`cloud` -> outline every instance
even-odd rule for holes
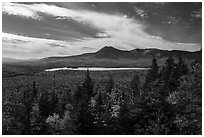
[[[42,38],[37,38],[19,35],[7,33],[2,33],[2,55],[3,57],[22,58],[40,58],[52,56],[69,55],[77,55],[83,53],[96,51],[94,47],[98,45],[94,43],[93,45],[89,45],[93,39],[88,39],[73,41],[66,41],[54,40]],[[90,47],[86,51],[83,47]]]
[[[148,14],[143,10],[135,6],[133,7],[137,15],[138,15],[142,18],[148,18]]]
[[[191,14],[191,17],[200,18],[202,18],[202,9],[198,9],[200,10],[193,11]]]
[[[17,39],[22,40],[30,42],[29,44],[23,43],[19,44],[19,46],[29,49],[32,56],[41,57],[59,55],[63,53],[67,55],[73,55],[80,54],[86,52],[92,52],[105,46],[109,46],[118,47],[128,50],[136,48],[155,48],[171,50],[181,50],[194,51],[200,49],[200,45],[196,43],[179,43],[172,42],[165,40],[160,37],[148,34],[145,30],[148,27],[135,19],[129,18],[121,14],[109,14],[91,11],[83,10],[70,9],[59,7],[55,5],[41,4],[25,4],[7,3],[3,5],[3,12],[10,14],[21,16],[28,18],[39,19],[43,19],[43,14],[55,17],[57,21],[58,20],[62,20],[71,19],[83,24],[88,25],[99,30],[95,38],[86,38],[86,37],[72,41],[63,41],[47,39],[37,38],[28,37],[5,33],[4,34],[3,38],[9,38],[6,40],[12,39],[10,40]],[[13,43],[9,43],[3,42],[3,49],[8,48]],[[35,55],[33,51],[44,51],[40,54]],[[90,47],[90,50],[85,50],[81,47]],[[29,11],[31,14],[24,14],[25,11]],[[54,44],[55,46],[50,46],[50,44],[53,45]],[[61,46],[64,46],[67,48],[63,48]],[[62,45],[60,46],[56,46],[57,45]]]
[[[88,50],[97,50],[95,48],[87,47],[83,47],[80,49],[85,50],[87,51]]]
[[[47,44],[50,45],[52,47],[60,47],[65,48],[66,46],[58,44],[53,43],[49,43],[51,44]]]
[[[36,38],[19,35],[7,33],[2,33],[2,50],[3,56],[8,56],[16,58],[38,58],[47,56],[51,56],[57,54],[57,52],[62,50],[62,48],[57,46],[55,47],[49,45],[51,44],[62,45],[69,44],[63,41],[53,40],[40,38]],[[23,42],[13,43],[13,41],[25,41]],[[71,54],[73,53],[69,53],[67,50],[67,54]]]
[[[103,32],[100,32],[96,34],[96,37],[99,38],[105,38],[110,37],[107,33]]]
[[[2,42],[2,49],[3,57],[24,58],[40,58],[52,56],[71,55],[76,55],[84,53],[95,52],[101,48],[105,46],[113,46],[124,50],[128,50],[133,49],[132,47],[138,44],[140,49],[145,47],[141,46],[140,46],[142,41],[134,41],[132,40],[128,43],[127,41],[121,40],[114,38],[106,38],[100,39],[90,38],[86,38],[82,40],[74,41],[66,41],[54,40],[39,38],[28,37],[24,36],[6,33],[3,33],[2,36],[3,41]],[[159,44],[161,49],[164,44],[171,49],[175,49],[179,50],[179,49],[188,47],[191,50],[200,49],[200,45],[199,44],[187,43],[189,44],[183,43],[172,43],[170,42],[168,43],[160,38],[161,37],[152,36],[153,39],[161,41]],[[148,45],[150,45],[145,48],[150,47],[155,47],[154,45],[155,41],[149,41]],[[19,41],[25,41],[23,42],[15,43],[14,45],[13,41]],[[135,42],[134,44],[132,43]],[[173,48],[170,47],[175,47]]]
[[[9,3],[3,2],[2,7],[3,14],[4,13],[11,15],[22,16],[22,17],[31,18],[39,20],[40,18],[40,17],[35,10],[33,10],[28,7],[26,7],[28,6],[23,4]]]

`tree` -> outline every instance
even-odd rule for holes
[[[89,74],[89,70],[87,70],[86,77],[82,85],[83,86],[78,86],[77,91],[74,95],[75,100],[78,100],[75,105],[72,105],[75,107],[76,111],[78,125],[77,128],[79,134],[87,135],[88,134],[94,134],[96,133],[96,129],[94,123],[94,117],[92,113],[93,109],[91,105],[91,101],[93,96],[93,89],[94,85],[91,78]]]
[[[32,92],[33,96],[33,97],[37,97],[36,96],[38,92],[36,88],[36,83],[37,82],[33,81],[33,86],[32,90],[33,94]]]
[[[173,70],[174,70],[176,65],[174,61],[174,58],[170,56],[167,60],[166,58],[165,65],[163,68],[162,73],[163,79],[165,80],[165,84],[166,82],[167,84],[170,77],[172,74]]]
[[[82,86],[77,86],[77,88],[75,92],[73,94],[73,99],[75,102],[76,105],[78,101],[79,102],[83,97],[83,90]]]
[[[12,92],[12,96],[10,96],[8,102],[7,100],[6,104],[3,104],[3,108],[6,109],[3,114],[3,116],[8,118],[13,124],[6,123],[9,125],[4,125],[4,127],[7,127],[6,133],[7,131],[9,135],[14,133],[11,133],[15,130],[15,134],[18,133],[22,134],[31,135],[32,133],[32,123],[33,111],[32,109],[34,105],[36,97],[37,90],[35,86],[35,84],[31,85],[26,85],[26,89],[21,92],[18,93],[18,95],[13,93]],[[6,130],[2,131],[5,132],[5,131]],[[10,131],[7,130],[9,129]]]
[[[71,90],[65,90],[65,92],[64,90],[60,96],[60,99],[58,103],[58,109],[60,116],[63,115],[66,109],[66,105],[69,104],[70,104],[74,103],[72,99]]]
[[[25,124],[23,123],[25,120],[25,108],[23,104],[22,103],[23,97],[21,93],[19,92],[7,92],[7,98],[3,101],[2,106],[2,134],[7,135],[16,135],[23,134],[24,130],[24,128]]]
[[[105,121],[104,120],[103,115],[105,111],[104,105],[101,92],[100,90],[98,93],[98,95],[95,101],[96,101],[95,105],[94,106],[94,110],[95,122],[94,122],[97,128],[98,134],[104,134],[105,131],[104,130]]]
[[[53,116],[51,115],[46,119],[46,123],[49,125],[50,129],[50,133],[53,134],[58,134],[65,135],[63,134],[70,135],[77,134],[76,129],[76,125],[75,118],[72,113],[72,111],[73,107],[69,104],[67,104],[66,109],[67,109],[64,114],[63,117],[61,117],[57,114],[54,113]]]
[[[153,89],[152,88],[155,82],[159,77],[159,67],[158,67],[156,58],[153,58],[152,61],[151,69],[149,71],[146,77],[146,79],[144,85],[144,89],[142,95],[144,98],[148,93],[152,92]]]
[[[83,84],[81,85],[83,85],[83,89],[86,93],[84,94],[87,94],[88,98],[88,101],[92,96],[93,98],[93,89],[94,85],[89,73],[89,70],[87,69],[86,77]]]
[[[47,107],[50,107],[50,114],[57,113],[58,112],[58,108],[59,100],[57,93],[53,92],[51,92],[49,96],[50,96],[49,102],[49,106]]]
[[[185,61],[181,58],[183,57],[179,57],[179,59],[177,60],[179,60],[177,65],[176,66],[176,71],[178,71],[178,76],[180,77],[187,74],[189,71],[188,67],[185,63]]]
[[[111,94],[112,91],[114,87],[114,81],[112,75],[109,75],[109,80],[106,86],[106,93]]]
[[[169,134],[176,134],[177,129],[175,124],[173,123],[175,116],[175,110],[173,104],[171,104],[167,101],[168,95],[163,89],[163,85],[159,81],[154,83],[153,88],[152,86],[153,91],[144,98],[140,100],[136,106],[138,109],[135,119],[135,134],[143,134],[141,135],[148,134],[160,135]]]
[[[136,74],[133,79],[130,83],[131,89],[132,87],[134,97],[138,96],[136,95],[141,95],[141,90],[140,79],[138,75]]]
[[[177,88],[179,83],[178,82],[179,77],[178,76],[178,71],[176,69],[176,63],[174,62],[174,58],[170,56],[168,59],[166,59],[165,65],[162,70],[161,72],[162,74],[162,80],[165,84],[164,85],[165,89],[164,90],[169,92],[170,93],[171,93]]]
[[[135,124],[134,117],[131,113],[132,109],[131,111],[132,104],[130,104],[129,97],[130,96],[127,96],[124,92],[123,90],[121,95],[120,99],[121,98],[119,106],[120,106],[119,109],[119,114],[117,118],[118,130],[117,132],[120,134],[125,135],[130,135],[134,133],[134,128]]]
[[[32,105],[33,98],[31,92],[29,90],[25,90],[27,91],[24,91],[23,98],[23,104],[25,107],[25,127],[24,134],[30,135],[31,133],[31,121],[30,123],[31,119],[31,115]]]
[[[35,99],[35,98],[37,94],[36,84],[37,83],[33,82],[32,86],[29,87],[27,84],[27,91],[26,89],[23,93],[23,96],[22,103],[25,109],[25,112],[24,117],[25,115],[24,121],[23,123],[25,124],[25,128],[24,129],[23,134],[31,135],[32,133],[32,126],[31,128],[32,124],[31,125],[32,117],[32,111],[33,111],[32,109],[35,102],[34,103]]]
[[[78,109],[77,114],[77,120],[78,124],[77,129],[78,133],[84,135],[97,134],[96,130],[97,131],[96,125],[95,127],[94,123],[94,117],[92,113],[93,111],[90,105],[88,104],[82,103]]]
[[[45,91],[45,92],[40,94],[39,100],[38,103],[40,116],[44,117],[44,118],[48,117],[51,113],[52,109],[51,111],[50,108],[49,104],[50,104],[49,100],[49,96],[47,91]]]
[[[159,66],[158,66],[156,58],[153,58],[152,61],[151,69],[149,71],[146,78],[146,84],[152,83],[152,82],[158,78],[159,74]]]
[[[177,112],[177,115],[175,121],[179,129],[179,134],[187,134],[187,135],[191,134],[195,135],[202,134],[202,86],[202,77],[201,72],[202,74],[202,69],[200,64],[197,64],[196,67],[192,68],[187,75],[182,77],[181,83],[177,91],[173,93],[170,99],[175,104]]]

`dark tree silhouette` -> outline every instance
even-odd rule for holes
[[[92,79],[91,79],[89,70],[87,68],[86,77],[83,84],[81,85],[83,85],[83,89],[86,93],[84,94],[87,94],[89,100],[92,96],[93,98],[93,89],[94,85]]]
[[[133,79],[130,83],[131,89],[132,87],[134,97],[141,95],[141,88],[140,79],[138,75],[136,74]]]
[[[109,80],[106,86],[106,93],[111,94],[111,92],[112,92],[114,87],[114,83],[113,76],[109,74]]]

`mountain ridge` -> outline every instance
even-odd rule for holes
[[[54,57],[49,57],[33,60],[29,60],[13,62],[14,61],[8,62],[3,62],[3,64],[11,65],[26,66],[31,66],[47,68],[60,67],[92,67],[145,67],[151,65],[151,61],[153,57],[157,58],[160,65],[164,64],[165,59],[171,56],[175,58],[181,57],[185,59],[189,62],[191,62],[196,59],[200,62],[202,61],[202,50],[194,52],[184,51],[174,50],[170,51],[166,50],[162,50],[153,48],[143,49],[123,50],[117,49],[113,47],[107,46],[106,46],[95,52],[91,53],[86,53],[78,55],[70,56],[57,57],[53,56]]]
[[[106,58],[107,59],[115,59],[124,58],[131,59],[146,58],[150,58],[155,57],[160,58],[172,56],[177,57],[192,58],[196,56],[200,56],[196,54],[202,54],[202,50],[198,51],[192,51],[194,52],[179,50],[163,50],[155,48],[138,49],[128,50],[121,50],[110,46],[106,46],[97,51],[92,53],[87,53],[71,56],[57,56],[42,58],[42,60],[47,59],[57,59],[57,58],[61,59],[72,58],[89,57],[94,57],[100,59]]]

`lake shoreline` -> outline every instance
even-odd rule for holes
[[[112,68],[98,67],[80,67],[72,68],[65,67],[61,68],[54,68],[43,70],[47,72],[57,71],[64,70],[79,71],[87,71],[85,70],[94,71],[112,71],[127,70],[148,70],[151,68]]]

